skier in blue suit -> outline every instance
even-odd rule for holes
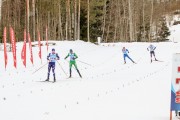
[[[124,46],[122,50],[124,59],[124,64],[126,64],[126,57],[130,59],[134,64],[135,62],[129,57],[128,52],[129,54],[128,48],[127,50]]]
[[[54,52],[56,51],[55,50],[53,47],[51,54],[50,52],[48,56],[47,57],[48,62],[49,60],[48,71],[48,75],[46,81],[49,81],[49,78],[51,69],[52,67],[52,70],[54,78],[54,82],[56,82],[55,71],[55,64],[56,60],[59,60],[60,58],[58,54]]]

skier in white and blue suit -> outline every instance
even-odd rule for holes
[[[154,45],[150,44],[147,49],[149,52],[150,50],[151,63],[152,61],[152,56],[154,56],[155,61],[158,61],[155,56],[155,52],[154,52],[156,48]]]
[[[134,64],[135,62],[129,57],[128,52],[129,54],[128,48],[127,50],[124,46],[122,50],[124,59],[124,64],[126,64],[126,57],[130,59]]]
[[[49,60],[48,71],[48,75],[46,81],[49,81],[49,78],[51,69],[52,67],[52,70],[54,78],[54,82],[56,82],[55,71],[55,66],[56,60],[59,60],[60,58],[58,54],[54,52],[56,51],[55,50],[53,47],[51,54],[50,52],[48,56],[47,57],[48,62]]]

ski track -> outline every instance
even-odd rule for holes
[[[65,75],[58,64],[56,64],[56,71],[57,81],[56,83],[46,82],[38,82],[45,80],[47,75],[47,65],[39,71],[32,75],[33,72],[46,63],[46,57],[47,53],[43,52],[43,61],[41,65],[37,52],[38,48],[33,48],[35,62],[33,67],[28,59],[27,63],[27,68],[25,69],[20,58],[22,43],[17,43],[18,65],[17,70],[12,68],[11,53],[8,53],[8,67],[6,71],[1,67],[0,72],[1,79],[0,86],[0,120],[60,120],[58,119],[67,120],[147,120],[169,120],[170,98],[171,66],[171,54],[179,51],[180,45],[179,43],[153,43],[157,46],[156,53],[157,59],[165,61],[163,62],[154,62],[150,63],[150,58],[149,53],[146,49],[149,43],[114,43],[114,47],[110,44],[102,44],[100,47],[93,44],[80,41],[71,42],[66,41],[64,42],[56,42],[57,46],[50,46],[50,50],[54,47],[60,56],[60,62],[67,74],[69,73],[68,62],[62,59],[67,55],[70,48],[74,50],[79,57],[78,59],[92,65],[91,67],[77,61],[78,67],[84,78],[80,79],[74,68],[72,71],[73,78],[69,79]],[[124,45],[130,51],[129,56],[138,63],[134,64],[127,60],[127,64],[122,64],[124,63],[121,50]],[[4,66],[4,60],[0,59],[1,66]],[[27,50],[27,58],[29,58],[28,48]],[[41,47],[45,51],[47,47]],[[3,56],[3,52],[0,52],[0,55]],[[52,73],[51,75],[51,81],[52,79]]]

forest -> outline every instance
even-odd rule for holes
[[[97,42],[97,37],[101,37],[103,42],[146,42],[161,41],[165,41],[170,34],[168,27],[174,15],[180,15],[180,0],[0,0],[0,42],[2,42],[3,34],[3,30],[6,26],[8,30],[11,26],[15,31],[16,41],[23,41],[23,36],[24,30],[31,35],[32,41],[37,41],[37,34],[39,30],[41,37],[42,40],[45,40],[47,30],[47,36],[49,40],[82,40],[90,42]],[[9,38],[6,42],[10,42]]]

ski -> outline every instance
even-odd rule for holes
[[[159,62],[163,62],[165,61],[158,60],[154,60],[153,61]]]
[[[53,81],[48,81],[44,80],[46,81],[35,81],[38,82],[47,82],[56,83]]]

